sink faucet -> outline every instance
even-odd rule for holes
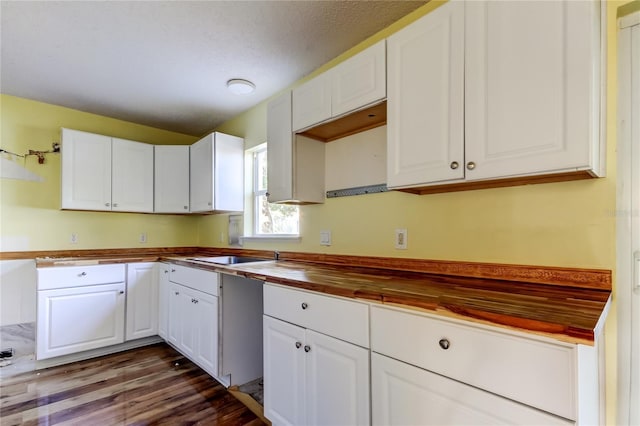
[[[274,251],[274,257],[277,262],[279,259],[280,254],[279,251],[275,250],[277,251]]]

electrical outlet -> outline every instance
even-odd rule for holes
[[[407,249],[407,229],[396,229],[395,232],[395,248],[398,249]]]
[[[321,230],[320,233],[320,245],[329,246],[331,245],[331,231],[329,230]]]
[[[72,244],[76,244],[78,241],[78,237],[77,233],[72,233],[70,236],[70,243]]]
[[[146,243],[147,241],[147,233],[145,232],[141,232],[139,236],[139,242],[142,243]]]

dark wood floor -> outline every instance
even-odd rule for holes
[[[206,425],[263,425],[262,421],[216,381],[206,373],[166,344],[159,344],[117,354],[57,367],[22,374],[2,380],[0,384],[0,422],[1,426],[18,425],[52,425],[56,424],[99,425],[201,424]]]

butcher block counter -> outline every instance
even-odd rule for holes
[[[604,324],[610,301],[610,291],[590,288],[579,288],[545,284],[408,272],[371,268],[325,265],[293,261],[271,261],[233,265],[212,265],[179,258],[166,259],[187,266],[210,268],[255,279],[333,295],[416,309],[451,317],[549,336],[562,341],[592,345]]]
[[[192,251],[188,253],[130,254],[93,257],[36,258],[38,267],[47,267],[149,261],[163,261],[227,273],[332,295],[409,308],[431,313],[550,337],[565,342],[592,345],[602,329],[610,303],[611,291],[611,271],[550,268],[497,266],[488,264],[464,264],[453,262],[404,262],[408,270],[398,270],[391,259],[392,269],[371,266],[357,257],[344,256],[346,264],[337,264],[344,258],[336,255],[323,264],[324,258],[301,261],[302,256],[290,255],[287,259],[228,265],[213,264],[190,260],[202,254]],[[427,264],[427,269],[438,273],[416,271],[415,265]],[[470,269],[474,276],[462,276]],[[227,250],[214,254],[231,254]],[[211,255],[213,249],[208,249],[206,254]],[[359,262],[367,266],[353,266]]]

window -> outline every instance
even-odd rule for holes
[[[297,236],[299,233],[299,211],[298,206],[281,204],[276,204],[268,203],[266,195],[267,189],[267,148],[266,144],[262,144],[253,151],[253,210],[254,214],[253,221],[253,232],[254,236],[267,236],[271,235],[282,236]]]

